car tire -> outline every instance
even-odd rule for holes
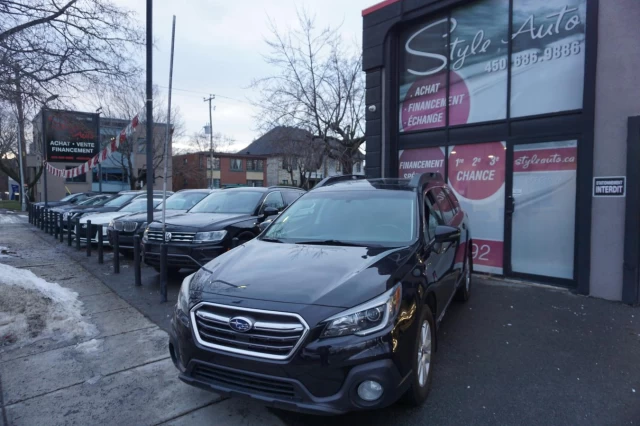
[[[468,301],[470,297],[470,291],[472,283],[472,257],[470,251],[465,258],[465,263],[463,269],[463,274],[462,281],[460,286],[456,292],[455,297],[456,301],[464,303]]]
[[[411,385],[403,397],[403,401],[408,405],[415,407],[421,405],[427,398],[430,391],[433,372],[433,363],[435,348],[435,324],[431,310],[426,303],[423,307],[422,312],[417,323],[417,327],[414,350],[412,351],[413,363],[412,361]]]

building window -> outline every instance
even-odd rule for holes
[[[247,180],[247,186],[254,187],[260,187],[264,186],[263,184],[263,180]]]
[[[207,168],[213,170],[220,170],[220,158],[218,157],[213,157],[213,167],[211,167],[211,157],[207,157]]]
[[[340,161],[336,161],[336,172],[342,172],[342,165]]]
[[[355,165],[355,169],[356,173],[360,173],[361,171],[361,164],[360,162],[356,162]]]
[[[263,160],[251,159],[253,160],[246,160],[247,164],[247,171],[257,171],[262,172],[263,170]]]
[[[213,179],[213,184],[211,188],[220,188],[220,179]]]
[[[297,180],[293,180],[293,185],[296,186],[298,185],[298,181]]]
[[[183,164],[186,165],[188,164],[188,158],[185,157],[183,160]]]
[[[183,187],[187,187],[188,185],[188,179],[186,178],[184,178],[183,183]]]
[[[288,185],[289,181],[287,179],[283,179],[282,181],[282,185]]]
[[[66,178],[66,182],[69,183],[86,183],[86,174],[81,174],[76,177],[68,178]],[[76,167],[70,166],[66,166],[66,170],[70,170],[75,168]]]
[[[201,171],[204,167],[204,158],[201,154],[201,156],[199,156],[199,168]]]
[[[138,154],[142,154],[146,153],[146,140],[144,139],[139,139],[137,143],[137,150]]]
[[[233,171],[241,171],[243,170],[242,165],[242,159],[237,159],[233,158],[231,159],[230,160],[230,170]]]

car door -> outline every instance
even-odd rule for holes
[[[441,297],[438,301],[438,305],[446,308],[452,297],[455,291],[456,281],[456,273],[455,266],[456,250],[459,242],[455,241],[454,242],[434,243],[434,248],[439,254],[438,273],[440,292]],[[431,208],[439,213],[440,220],[439,225],[444,225],[453,226],[454,223],[455,213],[453,208],[442,188],[436,187],[429,191],[427,199],[431,204]],[[438,320],[443,313],[441,312]]]
[[[437,310],[434,314],[436,318],[440,318],[448,300],[449,295],[449,291],[446,285],[445,280],[447,273],[447,263],[442,248],[443,245],[435,242],[435,233],[437,226],[444,224],[442,214],[433,194],[429,191],[424,193],[424,210],[425,250],[424,261],[426,265],[425,272],[427,281],[434,290],[437,300]]]

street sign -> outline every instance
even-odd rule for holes
[[[593,197],[624,197],[626,193],[626,176],[619,176],[617,177],[595,177],[593,187]]]

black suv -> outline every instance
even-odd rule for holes
[[[167,218],[164,235],[162,223],[155,221],[148,226],[143,235],[144,262],[158,270],[160,269],[160,251],[163,240],[169,245],[167,265],[170,273],[176,273],[180,268],[195,269],[219,255],[232,248],[234,237],[241,244],[252,239],[261,232],[259,226],[263,221],[278,214],[293,201],[305,193],[299,188],[276,186],[278,187],[242,187],[226,189],[212,193],[184,214]]]
[[[471,281],[471,237],[467,216],[439,174],[421,174],[409,180],[392,179],[368,180],[350,176],[327,178],[281,213],[258,237],[218,257],[183,281],[172,321],[169,350],[183,382],[223,394],[250,397],[277,408],[315,413],[334,414],[388,406],[404,395],[408,402],[416,405],[424,402],[430,389],[437,328],[452,299],[468,300]]]
[[[128,257],[133,256],[133,249],[134,235],[138,234],[142,237],[144,231],[147,225],[147,213],[146,212],[127,215],[113,220],[109,223],[107,231],[108,239],[111,246],[114,246],[114,232],[118,231],[120,253]],[[165,219],[186,212],[212,192],[219,191],[219,189],[184,189],[176,192],[169,196],[166,201]],[[162,217],[162,202],[155,209],[153,213],[154,220],[160,220]]]

